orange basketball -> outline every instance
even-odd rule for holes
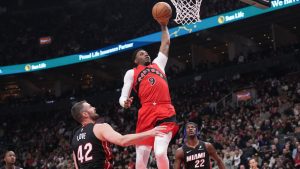
[[[168,3],[164,2],[159,2],[155,4],[152,9],[152,14],[155,20],[156,20],[160,23],[167,23],[171,17],[172,15],[172,9],[170,5]]]

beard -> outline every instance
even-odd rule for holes
[[[146,66],[150,65],[151,62],[149,61],[147,61],[143,64]]]
[[[96,113],[94,113],[94,114],[90,116],[92,120],[96,121],[97,120],[99,119],[99,115]]]

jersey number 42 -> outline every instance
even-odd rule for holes
[[[78,161],[82,162],[81,163],[89,161],[93,159],[92,155],[91,157],[90,154],[92,150],[92,145],[91,143],[87,143],[83,146],[81,145],[78,147],[77,156]]]

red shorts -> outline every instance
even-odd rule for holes
[[[145,103],[147,104],[143,104],[138,113],[138,117],[136,129],[136,133],[138,133],[146,131],[154,128],[154,127],[162,125],[167,126],[167,129],[163,132],[166,133],[172,132],[172,136],[175,136],[179,128],[176,122],[175,115],[176,115],[175,110],[172,104],[159,104]],[[154,137],[150,137],[152,138],[143,139],[138,145],[146,145],[153,146],[154,142]]]

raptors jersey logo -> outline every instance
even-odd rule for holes
[[[147,80],[150,82],[151,86],[153,86],[154,85],[156,81],[155,78],[151,77]]]
[[[148,102],[154,102],[152,101],[158,102],[171,103],[171,100],[166,76],[165,75],[156,64],[151,64],[147,66],[139,65],[138,67],[134,68],[134,79],[133,88],[137,93],[140,99],[141,104]]]

